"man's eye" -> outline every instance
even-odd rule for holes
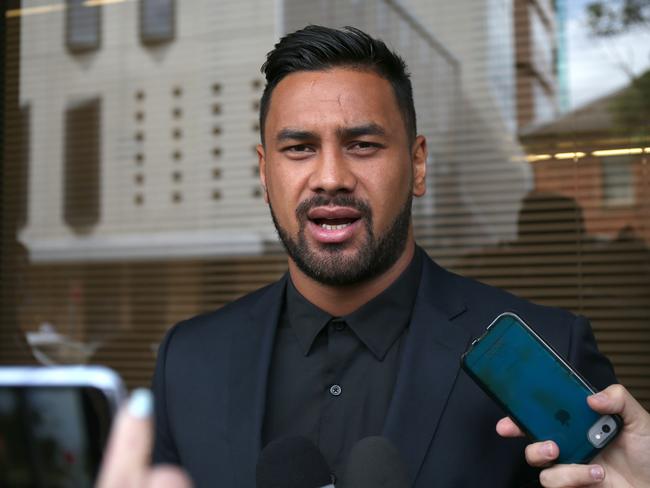
[[[364,153],[373,152],[381,148],[381,144],[365,141],[359,141],[352,143],[349,147],[350,150]]]
[[[307,144],[298,144],[296,145],[291,145],[286,147],[281,150],[285,156],[292,159],[301,160],[310,157],[314,152],[314,148]]]
[[[287,151],[292,152],[299,153],[310,152],[311,148],[307,145],[297,145],[287,148]]]

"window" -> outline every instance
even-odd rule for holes
[[[85,0],[67,0],[66,7],[66,43],[69,50],[73,52],[84,52],[99,49],[101,40],[101,11],[99,6],[87,6]]]
[[[175,4],[174,0],[140,0],[140,37],[143,44],[154,44],[166,42],[173,40],[175,35]]]
[[[633,161],[630,156],[611,156],[602,159],[603,204],[607,206],[629,205],[634,203],[634,197],[633,176],[632,167]]]
[[[122,373],[129,387],[149,385],[157,344],[170,324],[220,306],[279,277],[287,268],[281,245],[276,239],[259,184],[256,151],[259,135],[256,106],[264,84],[259,69],[274,38],[310,23],[337,26],[353,24],[396,47],[409,65],[420,132],[428,138],[427,195],[414,201],[414,231],[418,242],[440,265],[540,303],[567,309],[590,318],[601,349],[611,358],[621,381],[650,409],[650,137],[641,89],[650,75],[640,73],[634,84],[608,61],[609,38],[593,39],[586,30],[584,2],[545,0],[406,1],[378,0],[288,0],[245,2],[154,0],[25,0],[3,20],[5,157],[0,172],[3,198],[0,258],[3,264],[0,300],[0,364],[35,361],[28,349],[23,362],[24,336],[46,322],[77,339],[100,344],[89,362],[107,364]],[[562,66],[551,67],[553,50]]]
[[[19,121],[15,128],[17,132],[13,141],[15,145],[7,144],[7,151],[10,155],[12,150],[16,151],[15,156],[15,166],[13,171],[15,178],[14,182],[16,190],[15,199],[12,203],[15,207],[16,217],[16,224],[18,228],[25,226],[27,221],[29,182],[30,146],[30,133],[31,113],[29,104],[21,107],[18,115]]]
[[[72,105],[67,109],[65,116],[64,202],[64,221],[78,233],[85,233],[99,220],[100,137],[100,126],[101,104],[100,99],[97,98]]]

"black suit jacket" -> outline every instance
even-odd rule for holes
[[[496,421],[504,414],[460,369],[460,356],[470,344],[500,312],[513,311],[527,322],[598,389],[616,381],[610,363],[599,353],[588,322],[565,311],[538,306],[500,290],[448,272],[425,256],[421,279],[394,393],[385,424],[384,434],[401,452],[414,487],[510,487],[527,485],[537,474],[525,464],[524,454],[525,439],[502,439],[495,432]],[[260,450],[268,371],[276,328],[287,279],[285,275],[281,280],[242,298],[217,311],[182,322],[169,331],[160,347],[154,380],[156,408],[156,434],[153,461],[180,464],[189,472],[198,487],[250,488],[255,486],[255,468]]]

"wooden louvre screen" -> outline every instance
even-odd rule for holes
[[[620,102],[636,96],[647,102],[649,94],[625,83],[572,108],[559,103],[567,83],[562,72],[576,62],[562,46],[562,16],[570,15],[560,2],[516,0],[512,11],[495,12],[479,1],[472,13],[446,2],[336,2],[336,9],[321,1],[289,2],[281,25],[276,25],[278,12],[265,11],[252,15],[241,5],[204,1],[195,10],[181,2],[167,2],[152,19],[173,34],[157,42],[141,42],[138,2],[122,2],[83,14],[101,22],[101,33],[88,49],[70,50],[63,9],[21,10],[20,2],[4,6],[3,110],[1,251],[0,364],[100,362],[118,370],[130,387],[149,384],[159,342],[170,326],[188,317],[214,309],[278,278],[286,271],[286,259],[275,237],[257,180],[255,146],[258,141],[257,113],[263,84],[258,69],[277,32],[310,22],[343,25],[351,17],[402,53],[412,70],[420,129],[430,140],[427,195],[414,203],[414,224],[417,240],[440,265],[542,304],[567,309],[590,318],[602,351],[611,358],[620,379],[648,409],[650,402],[650,147],[647,107]],[[592,62],[593,78],[606,77],[612,67]]]

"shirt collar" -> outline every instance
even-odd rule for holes
[[[307,356],[316,338],[320,332],[327,324],[332,319],[332,315],[322,310],[307,300],[295,287],[291,279],[289,279],[287,284],[286,299],[285,306],[289,324],[295,335],[305,356]]]
[[[378,360],[383,360],[389,349],[408,326],[420,281],[422,262],[421,249],[416,246],[414,256],[405,270],[388,288],[353,312],[342,317],[361,342],[369,349]],[[290,280],[287,287],[286,302],[287,316],[303,352],[307,356],[317,336],[333,316],[314,305],[301,295]]]

